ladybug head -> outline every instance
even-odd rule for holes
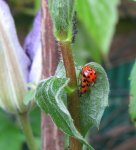
[[[86,71],[90,71],[91,70],[91,66],[87,65],[83,67],[83,71],[85,72]]]

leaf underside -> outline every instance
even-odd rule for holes
[[[36,93],[36,100],[41,109],[51,116],[53,120],[60,129],[67,134],[76,138],[86,145],[87,145],[90,150],[94,150],[93,149],[85,140],[82,136],[77,130],[74,125],[73,120],[70,114],[65,105],[63,100],[66,99],[66,93],[64,87],[68,85],[67,84],[69,80],[65,78],[52,77],[42,82],[41,82],[38,87]]]
[[[90,89],[90,90],[81,97],[80,98],[80,112],[81,128],[81,132],[83,136],[85,136],[87,132],[91,127],[96,126],[98,129],[103,114],[105,109],[108,105],[109,87],[109,82],[106,73],[103,68],[98,64],[93,62],[87,64],[96,69],[97,78],[96,82]],[[56,76],[60,77],[61,78],[65,76],[65,71],[64,66],[62,62],[60,62],[56,71]],[[79,74],[81,69],[81,66],[77,66],[76,69],[77,75],[79,80]],[[79,82],[79,86],[80,84],[80,80]]]
[[[98,129],[103,114],[105,109],[108,105],[109,86],[109,84],[107,76],[104,70],[99,64],[94,63],[90,63],[87,65],[89,65],[94,68],[95,68],[97,76],[97,78],[96,83],[92,86],[88,92],[83,95],[80,99],[80,109],[81,131],[83,135],[86,135],[87,131],[93,126],[95,125]]]

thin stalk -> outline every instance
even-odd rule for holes
[[[26,138],[26,141],[29,148],[29,150],[38,150],[34,140],[34,136],[33,135],[32,130],[28,117],[27,113],[22,113],[24,114],[19,114],[18,117],[20,121],[22,129]]]
[[[70,78],[69,86],[74,89],[75,89],[75,92],[71,93],[73,94],[68,95],[68,108],[74,121],[74,123],[77,129],[80,131],[80,125],[79,114],[79,110],[80,102],[77,90],[76,91],[77,87],[77,83],[75,67],[73,59],[71,46],[70,42],[63,42],[65,43],[59,42],[59,44],[62,54],[63,59],[66,72],[66,76],[69,78]],[[73,150],[81,150],[82,148],[82,144],[76,139],[72,137],[70,137],[70,149]]]

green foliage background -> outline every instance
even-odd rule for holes
[[[10,150],[27,150],[27,146],[25,140],[25,138],[23,134],[21,129],[20,128],[20,123],[19,125],[18,121],[14,115],[10,115],[6,113],[1,110],[0,111],[0,120],[1,124],[0,125],[0,149],[3,150],[8,150],[10,147]],[[33,131],[36,138],[36,142],[40,150],[41,145],[40,134],[40,111],[36,106],[30,113],[30,119],[32,126]]]

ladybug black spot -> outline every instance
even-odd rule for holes
[[[89,78],[90,78],[90,76],[86,77]]]
[[[85,88],[87,86],[83,85],[85,86],[81,85],[81,88]]]
[[[92,79],[93,82],[95,82],[95,79]]]
[[[83,82],[87,82],[87,80],[85,79],[83,79]]]

